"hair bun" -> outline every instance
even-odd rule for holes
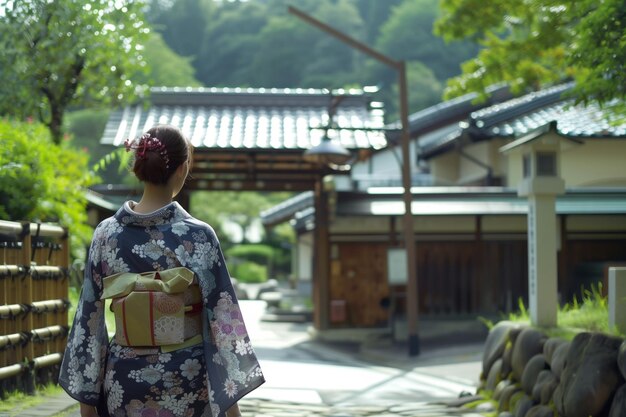
[[[191,152],[189,143],[179,130],[175,127],[170,125],[157,125],[146,132],[137,140],[125,140],[125,146],[127,151],[135,150],[135,158],[133,171],[140,181],[147,182],[159,185],[166,184],[171,176],[182,163],[189,160]]]

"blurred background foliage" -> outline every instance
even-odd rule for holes
[[[0,1],[0,114],[2,121],[0,140],[0,218],[59,221],[71,227],[78,243],[88,241],[89,230],[85,223],[85,198],[80,191],[97,180],[90,172],[96,168],[102,182],[139,185],[129,174],[123,158],[109,156],[112,149],[99,145],[111,107],[147,98],[148,87],[176,87],[341,88],[374,85],[380,88],[373,98],[384,102],[387,122],[397,121],[397,73],[287,13],[290,4],[393,58],[407,61],[410,113],[440,102],[445,87],[448,98],[474,91],[481,93],[490,84],[505,81],[519,93],[571,78],[577,79],[577,96],[584,101],[599,99],[602,104],[618,98],[618,111],[624,111],[626,48],[626,11],[621,0],[565,2],[558,0],[309,0],[143,0],[110,2],[106,0],[32,0],[28,2]],[[191,213],[215,226],[227,250],[235,243],[249,244],[247,236],[260,212],[289,196],[284,194],[198,193],[191,200]],[[270,268],[264,273],[255,267],[248,267],[250,277],[280,274],[286,249],[293,241],[293,232],[288,224],[262,233],[261,243],[274,247]],[[244,262],[259,264],[257,249],[233,255]],[[227,228],[240,227],[241,242],[233,240]],[[38,120],[41,124],[22,121]]]
[[[73,257],[83,259],[91,236],[91,230],[87,222],[85,188],[95,183],[97,179],[88,168],[88,152],[72,146],[70,138],[66,136],[59,145],[54,143],[47,128],[43,124],[32,122],[18,122],[0,118],[0,196],[0,219],[9,221],[56,222],[70,228],[71,248]]]

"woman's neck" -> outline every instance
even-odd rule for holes
[[[144,214],[153,212],[171,203],[173,198],[173,192],[167,185],[163,186],[146,183],[144,185],[144,192],[140,202],[135,205],[133,209],[136,212]]]

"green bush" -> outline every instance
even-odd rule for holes
[[[53,143],[48,130],[41,124],[0,119],[0,218],[13,221],[29,221],[54,222],[69,228],[71,241],[72,255],[76,258],[84,258],[84,249],[91,237],[92,231],[87,222],[85,187],[94,183],[97,178],[88,170],[88,154],[70,146],[68,139],[58,146]]]
[[[268,265],[272,260],[274,255],[274,249],[270,246],[262,244],[239,244],[228,249],[225,253],[227,257],[241,259],[260,264]]]
[[[231,269],[231,275],[235,278],[240,282],[251,283],[259,283],[267,281],[267,267],[263,265],[258,264],[254,262],[246,261],[234,265]]]

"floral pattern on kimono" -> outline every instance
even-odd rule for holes
[[[210,417],[224,416],[225,412],[242,397],[262,384],[264,379],[249,338],[217,237],[210,226],[190,216],[178,203],[174,202],[152,213],[140,214],[133,211],[131,202],[127,202],[115,215],[99,224],[94,233],[85,272],[84,282],[60,371],[59,383],[75,400],[100,407],[114,417],[135,416],[189,417],[200,415]],[[203,342],[198,345],[166,353],[154,348],[137,348],[121,346],[109,339],[104,317],[104,302],[100,300],[103,289],[103,277],[122,272],[143,272],[180,267],[187,267],[195,273],[202,294],[203,312]]]

